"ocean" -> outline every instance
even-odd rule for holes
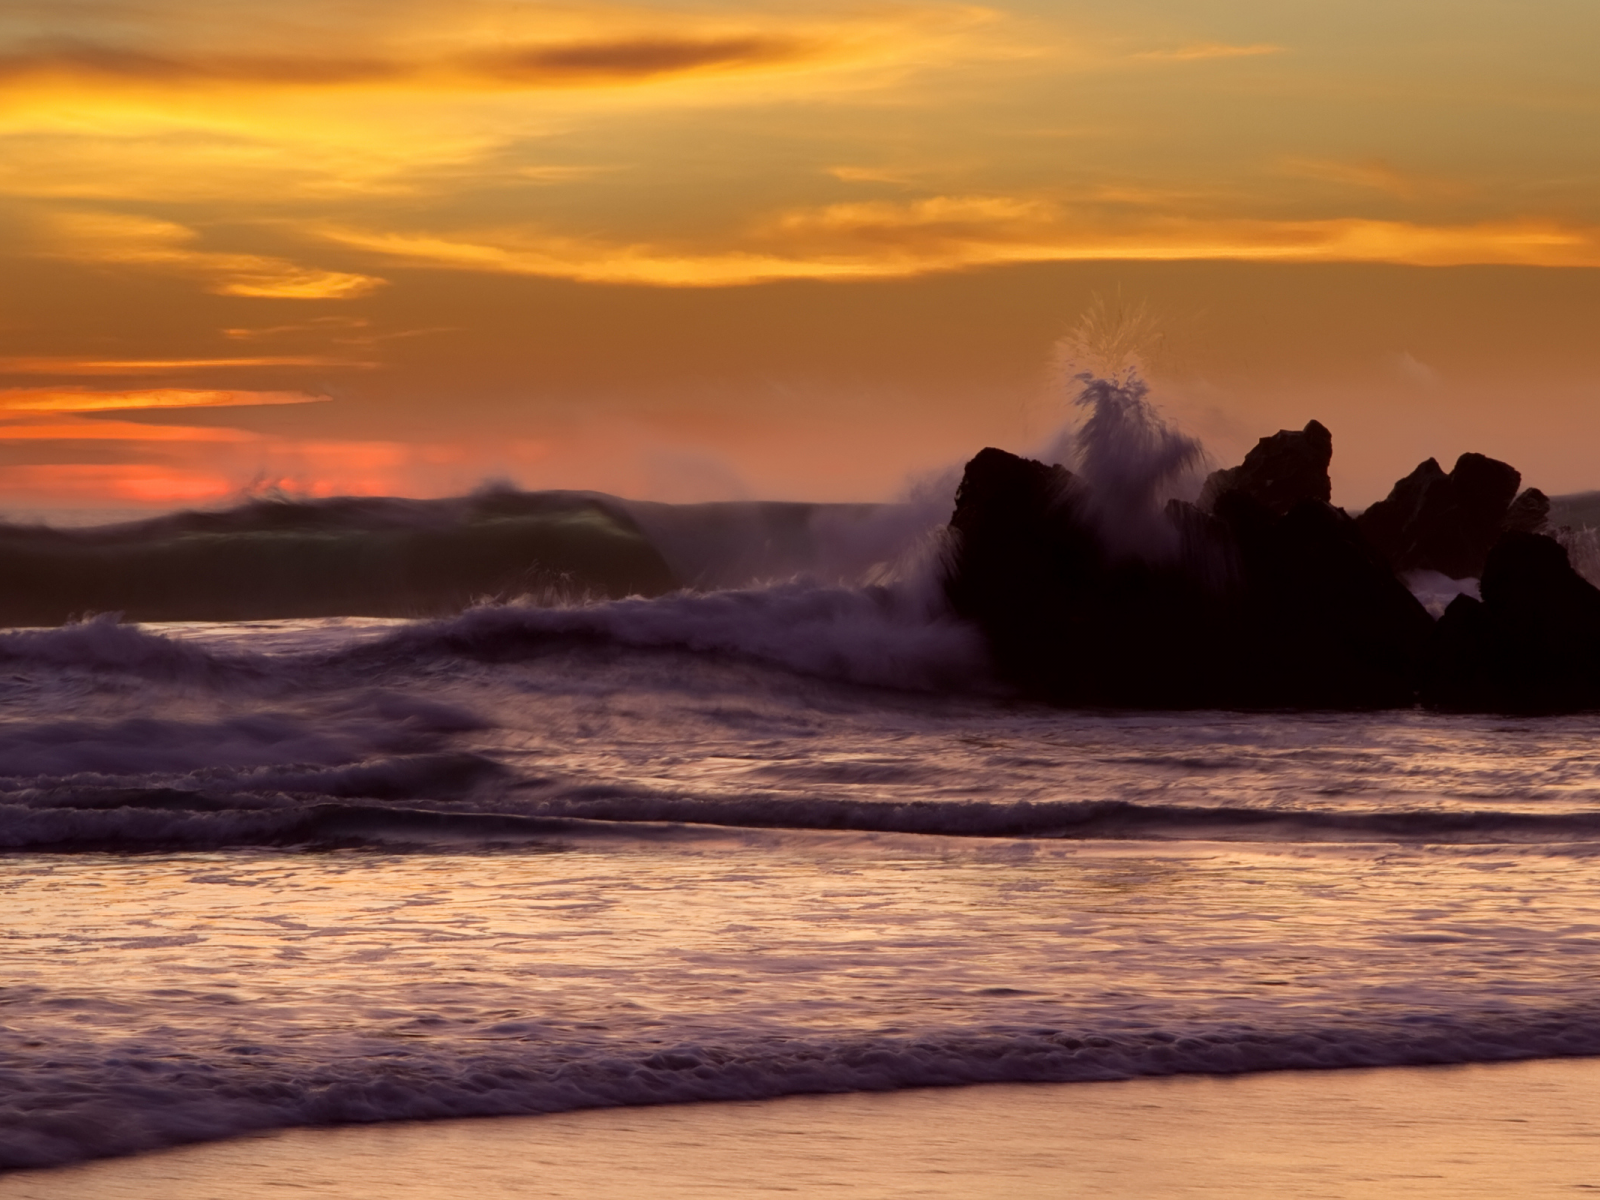
[[[1600,716],[1513,718],[1423,712],[1134,712],[1054,709],[1019,699],[989,677],[978,635],[942,612],[916,566],[855,581],[802,576],[621,598],[571,596],[485,604],[436,617],[84,622],[0,633],[0,912],[0,1166],[48,1166],[278,1128],[969,1084],[1495,1061],[1600,1053]]]

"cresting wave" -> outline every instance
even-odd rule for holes
[[[374,641],[342,651],[271,656],[202,648],[127,625],[110,615],[52,630],[21,630],[0,633],[0,662],[134,674],[148,678],[245,679],[289,678],[297,672],[404,664],[423,658],[456,658],[479,662],[510,661],[575,647],[612,647],[629,650],[678,650],[736,656],[771,664],[799,673],[860,684],[919,690],[980,688],[987,680],[986,658],[977,632],[944,614],[915,584],[846,588],[795,582],[771,587],[555,607],[485,604],[448,619],[406,625]]]
[[[182,512],[139,522],[79,529],[0,524],[0,626],[60,625],[87,613],[116,611],[138,621],[226,621],[333,616],[429,617],[453,614],[484,600],[528,598],[547,603],[664,594],[680,588],[726,588],[805,575],[833,582],[879,577],[932,527],[948,518],[948,503],[856,504],[733,502],[678,506],[625,500],[593,492],[522,492],[502,487],[444,500],[344,497],[327,500],[257,499],[228,510]]]
[[[1531,1010],[1459,1015],[1419,1013],[1388,1022],[1333,1018],[1296,1029],[1198,1022],[1168,1029],[954,1028],[914,1036],[860,1035],[829,1039],[787,1031],[624,1050],[547,1042],[508,1029],[447,1050],[398,1048],[383,1057],[335,1055],[304,1062],[281,1048],[239,1045],[210,1060],[154,1054],[135,1037],[118,1046],[57,1047],[54,1074],[0,1066],[7,1118],[0,1122],[0,1170],[44,1166],[291,1126],[412,1119],[551,1113],[590,1108],[1000,1082],[1090,1082],[1187,1073],[1228,1074],[1267,1070],[1447,1064],[1600,1054],[1600,1009]],[[92,1086],[78,1089],[67,1082],[80,1073]]]
[[[822,799],[722,801],[631,793],[618,787],[580,786],[529,811],[440,807],[436,796],[502,777],[494,763],[469,756],[442,756],[375,764],[293,781],[337,789],[331,793],[250,791],[230,793],[217,786],[132,786],[100,780],[69,780],[43,788],[0,793],[0,849],[65,853],[278,848],[515,846],[557,850],[597,837],[648,836],[658,827],[854,832],[967,838],[1278,843],[1415,843],[1437,845],[1534,845],[1592,851],[1600,844],[1600,813],[1392,810],[1379,813],[1142,804],[1126,801],[986,803],[954,802],[879,803]],[[386,802],[383,793],[413,789],[427,796]],[[232,781],[260,787],[275,781],[270,777]]]

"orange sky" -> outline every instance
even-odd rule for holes
[[[1509,459],[1549,492],[1600,487],[1600,92],[1591,79],[1600,12],[1590,1],[1269,3],[534,3],[515,0],[8,0],[0,25],[0,512],[103,510],[224,502],[248,489],[445,494],[492,477],[669,499],[753,496],[880,499],[990,443],[1028,450],[1065,417],[1052,348],[1094,302],[1146,314],[1157,398],[1222,461],[1234,461],[1258,435],[1317,416],[1335,431],[1335,500],[1366,504],[1421,458],[1477,449]]]

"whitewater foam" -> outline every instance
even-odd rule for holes
[[[383,1062],[336,1060],[315,1068],[274,1064],[266,1047],[236,1046],[231,1053],[245,1062],[169,1063],[133,1044],[96,1063],[71,1063],[93,1078],[93,1094],[70,1099],[40,1094],[30,1075],[0,1070],[10,1092],[10,1119],[0,1131],[0,1170],[47,1166],[285,1127],[383,1121],[542,1114],[585,1109],[1003,1082],[1086,1082],[1198,1073],[1228,1075],[1255,1071],[1450,1064],[1600,1054],[1599,1010],[1532,1012],[1513,1020],[1432,1018],[1397,1026],[1328,1025],[1293,1031],[1187,1028],[1115,1034],[1057,1031],[944,1030],[915,1037],[858,1037],[832,1041],[777,1037],[750,1043],[686,1042],[631,1055],[599,1052],[587,1046],[547,1047],[538,1055],[486,1052],[437,1057],[409,1054]]]

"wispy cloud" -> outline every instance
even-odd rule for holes
[[[1113,223],[1077,212],[1045,196],[935,196],[918,201],[841,204],[782,212],[718,247],[623,242],[514,229],[441,234],[326,228],[323,236],[393,261],[446,269],[546,276],[584,281],[662,286],[730,286],[793,279],[838,280],[903,277],[1009,263],[1096,260],[1216,260],[1391,262],[1423,265],[1502,264],[1600,266],[1600,231],[1533,220],[1447,225],[1340,218],[1322,220],[1193,219],[1148,212]]]
[[[248,368],[304,367],[362,369],[376,368],[377,363],[314,355],[296,356],[212,357],[127,359],[111,359],[71,356],[0,356],[0,375],[89,376],[126,376],[167,374]]]
[[[0,413],[87,413],[160,408],[211,408],[268,405],[294,405],[325,402],[330,398],[300,392],[171,388],[100,391],[82,388],[0,388]]]
[[[826,39],[757,32],[700,36],[658,31],[608,38],[502,46],[436,56],[408,58],[377,55],[257,54],[162,51],[110,43],[49,41],[0,54],[0,86],[43,81],[189,88],[225,86],[281,87],[412,86],[486,90],[608,86],[693,74],[755,70],[829,59],[848,49]]]
[[[36,18],[0,26],[0,194],[45,201],[112,206],[130,201],[287,209],[297,203],[377,201],[424,192],[449,198],[478,187],[578,185],[637,166],[638,148],[616,115],[799,100],[842,107],[854,98],[902,93],[912,78],[959,63],[986,62],[1012,52],[997,14],[977,6],[924,0],[849,0],[826,6],[641,5],[428,0],[404,3],[213,5],[197,0],[154,0],[113,20]],[[228,286],[255,294],[323,293],[332,283],[239,263]],[[574,160],[551,162],[543,139],[566,136],[591,117],[606,125]]]
[[[1383,159],[1371,158],[1352,161],[1300,158],[1283,160],[1282,169],[1290,175],[1353,187],[1376,190],[1407,200],[1458,195],[1464,190],[1461,186],[1417,173],[1402,171]]]
[[[1198,42],[1175,48],[1145,51],[1136,53],[1131,57],[1142,60],[1174,62],[1187,62],[1214,59],[1253,57],[1283,53],[1286,47],[1269,43],[1235,44],[1212,42]]]
[[[0,441],[99,441],[185,443],[219,443],[234,444],[258,441],[260,436],[246,431],[228,428],[150,425],[140,423],[98,420],[94,421],[16,424],[0,422]]]
[[[842,165],[825,168],[827,174],[843,182],[889,184],[899,186],[906,186],[912,183],[912,177],[907,173],[881,168]]]
[[[993,20],[995,13],[972,5],[931,2],[888,5],[862,3],[764,13],[754,6],[729,12],[689,4],[670,11],[602,1],[577,4],[494,3],[477,0],[424,3],[363,6],[279,4],[273,17],[243,11],[222,19],[162,19],[159,5],[136,21],[31,21],[32,36],[0,38],[0,89],[65,86],[78,89],[187,90],[229,88],[285,90],[340,88],[506,91],[632,87],[679,79],[813,70],[927,54],[931,41]]]
[[[369,293],[386,282],[373,276],[308,267],[270,256],[198,249],[198,233],[179,224],[146,217],[104,212],[62,212],[48,217],[49,252],[59,257],[82,261],[151,267],[199,276],[207,282],[208,290],[224,295],[307,300],[347,299]]]

